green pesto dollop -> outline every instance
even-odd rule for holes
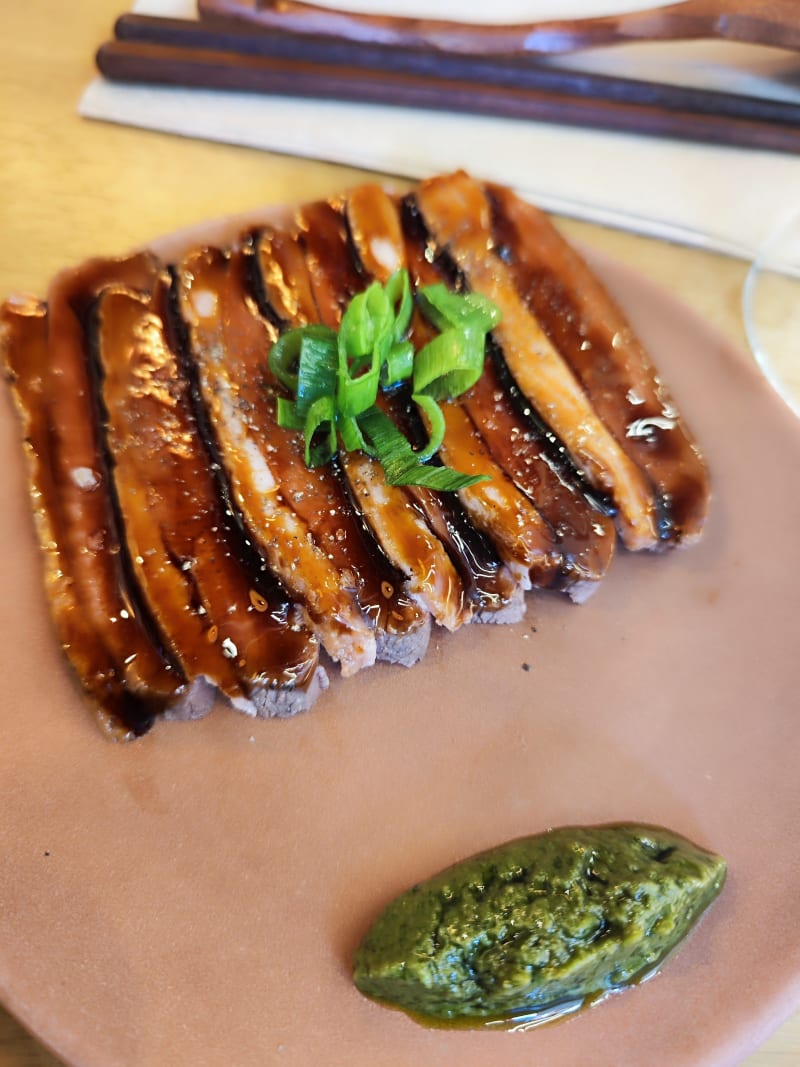
[[[395,898],[371,926],[355,955],[354,982],[363,993],[411,1012],[440,1019],[496,1019],[543,1012],[565,1002],[581,1002],[626,985],[653,971],[686,933],[722,889],[726,873],[725,861],[668,830],[632,824],[585,828],[563,828],[516,840],[462,861]]]

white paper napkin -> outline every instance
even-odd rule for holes
[[[390,107],[197,90],[124,86],[97,79],[89,85],[80,103],[80,113],[88,117],[341,163],[416,179],[462,166],[479,178],[506,183],[546,209],[663,238],[750,257],[781,220],[800,204],[800,156],[518,121]],[[753,93],[800,102],[800,55],[702,41],[678,46],[627,46],[561,60],[564,64],[591,64],[596,70]],[[567,9],[549,0],[504,0],[500,6],[506,22],[528,17],[564,17]],[[192,17],[192,0],[141,0],[133,9],[151,14]],[[579,15],[622,10],[624,1],[572,0],[568,7]],[[360,0],[361,9],[398,8],[382,0]],[[441,0],[442,16],[453,13],[456,0]],[[354,3],[328,1],[331,6],[354,7]]]

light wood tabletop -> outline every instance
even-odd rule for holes
[[[332,193],[364,176],[355,170],[238,148],[204,143],[83,120],[76,113],[81,90],[93,75],[93,51],[110,33],[114,18],[125,9],[117,0],[85,0],[75,5],[53,0],[30,0],[4,6],[4,31],[0,39],[0,81],[3,105],[0,115],[0,298],[21,290],[41,294],[50,276],[59,268],[93,254],[116,254],[178,227],[223,214],[243,211],[266,202],[292,201]],[[570,220],[561,220],[567,232],[636,268],[699,312],[710,323],[741,346],[745,344],[739,302],[747,265],[739,261]],[[0,1008],[0,1067],[51,1067],[58,1062]],[[794,1067],[800,1063],[800,1012],[745,1061],[745,1067]]]

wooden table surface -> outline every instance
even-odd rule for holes
[[[95,47],[109,35],[114,18],[125,9],[113,0],[81,0],[81,4],[66,4],[59,0],[29,0],[5,5],[0,50],[0,299],[12,292],[29,291],[40,294],[54,270],[89,255],[118,253],[162,232],[224,213],[242,211],[266,202],[291,201],[334,192],[363,176],[355,170],[237,148],[203,143],[78,119],[76,111],[80,91],[93,75],[92,57]],[[566,231],[642,271],[696,310],[739,345],[745,345],[740,313],[740,294],[747,266],[739,261],[564,219]],[[51,1067],[58,1062],[0,1008],[0,1067]],[[797,1067],[800,1063],[800,1012],[745,1061],[745,1067]]]

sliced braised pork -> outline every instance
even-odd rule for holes
[[[539,323],[579,379],[594,408],[627,453],[644,470],[655,485],[662,503],[660,534],[673,543],[690,543],[700,537],[708,510],[710,490],[708,472],[703,459],[668,390],[624,315],[575,248],[570,245],[543,212],[520,199],[509,189],[494,185],[488,187],[492,213],[492,232],[497,252],[509,267],[519,292]]]
[[[105,286],[141,282],[149,276],[153,261],[148,255],[120,261],[92,261],[57,278],[51,287],[48,306],[37,301],[7,302],[2,313],[5,361],[26,441],[27,468],[38,536],[43,552],[46,589],[59,638],[73,668],[106,729],[118,738],[143,734],[170,704],[192,716],[208,711],[213,693],[209,687],[188,685],[177,661],[165,651],[148,609],[131,579],[130,564],[121,533],[100,431],[83,326],[96,294]]]
[[[422,514],[433,535],[443,543],[478,619],[486,621],[510,621],[524,614],[524,602],[514,578],[502,563],[491,545],[469,521],[456,496],[450,493],[438,493],[419,487],[405,487],[405,494]],[[311,321],[319,315],[303,251],[299,242],[285,233],[273,232],[261,239],[259,261],[265,296],[273,310],[285,323]],[[338,321],[339,303],[331,289],[321,289],[322,277],[318,275],[316,288],[329,307],[330,322]],[[339,222],[326,213],[328,224],[336,223],[333,249],[338,245],[343,255],[350,257],[351,249],[341,243],[343,233]],[[363,286],[363,277],[350,270],[348,286]],[[393,415],[402,417],[397,405],[388,397],[385,402],[393,408]],[[384,248],[384,255],[391,255],[391,248]],[[407,570],[409,559],[400,564]],[[447,616],[449,608],[440,614]]]
[[[574,600],[581,601],[593,592],[610,567],[614,555],[616,539],[613,521],[575,467],[563,446],[541,423],[511,377],[496,343],[490,337],[482,377],[460,400],[495,460],[513,482],[533,503],[552,531],[561,553],[561,566],[557,575],[548,570],[539,574],[539,584],[565,589]],[[425,229],[411,197],[403,201],[401,213],[407,260],[415,286],[443,282],[451,286],[459,280],[449,275],[447,256],[431,254]]]
[[[340,459],[349,494],[387,557],[402,575],[408,591],[440,625],[454,630],[469,619],[472,608],[459,575],[443,545],[431,531],[412,499],[400,488],[387,485],[380,467],[371,457],[361,453],[343,453]],[[338,302],[320,308],[317,297],[326,276],[323,265],[308,249],[299,234],[290,244],[282,234],[277,244],[272,234],[266,232],[261,238],[259,249],[265,300],[274,308],[291,309],[291,326],[321,321],[335,329],[343,310]],[[278,278],[274,273],[275,262],[285,267]],[[346,264],[337,262],[337,269],[346,270]]]
[[[490,481],[461,491],[460,496],[474,523],[493,538],[504,558],[526,574],[535,586],[565,586],[575,599],[584,599],[607,569],[615,549],[613,527],[608,518],[591,507],[578,485],[574,470],[566,472],[564,462],[544,452],[542,436],[511,398],[509,383],[500,381],[492,359],[488,358],[480,381],[458,400],[442,404],[447,430],[441,457],[449,464],[468,473],[487,474]],[[347,198],[347,216],[352,240],[365,268],[383,280],[400,267],[409,268],[415,288],[446,280],[426,255],[424,236],[411,218],[401,218],[400,206],[377,185],[358,188]],[[417,345],[423,344],[429,333],[418,315],[413,322]]]
[[[345,676],[373,663],[377,655],[409,666],[424,654],[429,634],[429,617],[404,593],[401,577],[376,545],[352,505],[339,471],[333,466],[311,469],[305,463],[302,435],[279,427],[275,413],[277,384],[271,377],[267,356],[278,332],[260,313],[250,290],[255,258],[249,247],[228,253],[210,249],[190,255],[176,272],[180,311],[188,326],[189,343],[210,425],[238,504],[269,563],[304,606],[327,652],[338,661]]]
[[[107,447],[113,462],[113,478],[134,573],[171,650],[188,678],[202,677],[215,685],[236,707],[249,714],[286,715],[306,707],[326,680],[318,671],[316,640],[294,615],[293,607],[276,585],[262,558],[248,545],[222,493],[195,414],[190,385],[169,316],[170,280],[166,272],[155,269],[146,289],[107,289],[98,299],[92,317],[92,342],[98,369]]]
[[[306,205],[285,225],[246,230],[233,248],[199,248],[169,267],[147,254],[90,263],[56,278],[47,301],[12,299],[0,310],[0,346],[24,433],[28,478],[53,618],[65,652],[107,731],[120,738],[142,734],[157,717],[193,717],[207,713],[218,691],[247,714],[279,717],[307,708],[329,682],[318,658],[321,645],[347,677],[381,659],[410,666],[426,653],[432,619],[452,631],[472,621],[519,620],[527,587],[561,589],[579,601],[598,586],[613,560],[617,535],[632,550],[691,542],[700,536],[709,502],[706,467],[670,396],[626,320],[581,258],[541,213],[501,186],[480,184],[462,172],[425,181],[404,198],[367,184],[336,200]],[[354,296],[404,267],[414,289],[437,283],[482,294],[498,306],[502,317],[487,339],[483,374],[467,392],[441,403],[446,432],[436,462],[488,479],[453,493],[387,484],[380,462],[364,452],[342,450],[324,467],[308,468],[303,432],[278,426],[278,399],[288,394],[268,363],[271,348],[286,329],[317,323],[335,330]],[[380,393],[375,402],[417,449],[427,440],[424,410],[406,383]],[[409,330],[417,351],[436,333],[417,306]]]
[[[502,312],[502,319],[493,333],[516,384],[546,425],[562,441],[573,460],[595,488],[611,496],[617,508],[618,530],[625,545],[632,549],[653,548],[659,543],[659,515],[663,501],[646,474],[627,454],[600,417],[575,374],[566,363],[517,291],[512,271],[496,253],[492,229],[491,203],[483,187],[462,172],[421,182],[415,195],[424,222],[437,247],[451,256],[469,287],[493,300]]]

